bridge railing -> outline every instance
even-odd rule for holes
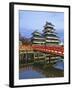
[[[31,47],[35,50],[46,52],[49,52],[54,53],[58,55],[62,55],[63,57],[64,53],[64,47],[62,46],[42,46],[36,45]]]

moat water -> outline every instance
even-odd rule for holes
[[[22,68],[20,68],[19,73],[19,79],[31,79],[35,78],[33,79],[38,78],[48,78],[53,77],[51,78],[56,77],[63,77],[64,75],[64,62],[62,61],[60,61],[58,62],[51,67],[47,69],[49,70],[45,71],[37,67],[35,67],[31,65],[27,65]]]

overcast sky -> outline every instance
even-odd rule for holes
[[[55,25],[56,33],[57,31],[58,35],[63,42],[64,34],[64,13],[62,12],[52,12],[38,11],[19,11],[19,22],[20,32],[22,36],[29,38],[31,37],[31,33],[36,30],[39,30],[37,31],[42,32],[43,28],[44,30],[43,26],[45,25],[46,21],[50,22]]]

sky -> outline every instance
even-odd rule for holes
[[[55,27],[57,34],[58,32],[58,36],[59,36],[61,41],[63,42],[64,40],[64,13],[62,12],[55,12],[41,11],[34,11],[20,10],[19,13],[19,26],[20,30],[19,31],[23,37],[30,38],[32,34],[31,33],[35,31],[36,30],[37,30],[42,33],[42,30],[45,28],[43,27],[46,23],[46,21],[50,22],[54,25],[55,25],[54,29]]]

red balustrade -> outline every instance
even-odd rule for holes
[[[64,47],[62,46],[42,46],[36,45],[31,47],[33,48],[33,49],[38,51],[47,52],[45,53],[49,52],[59,55],[63,56],[64,54]]]

